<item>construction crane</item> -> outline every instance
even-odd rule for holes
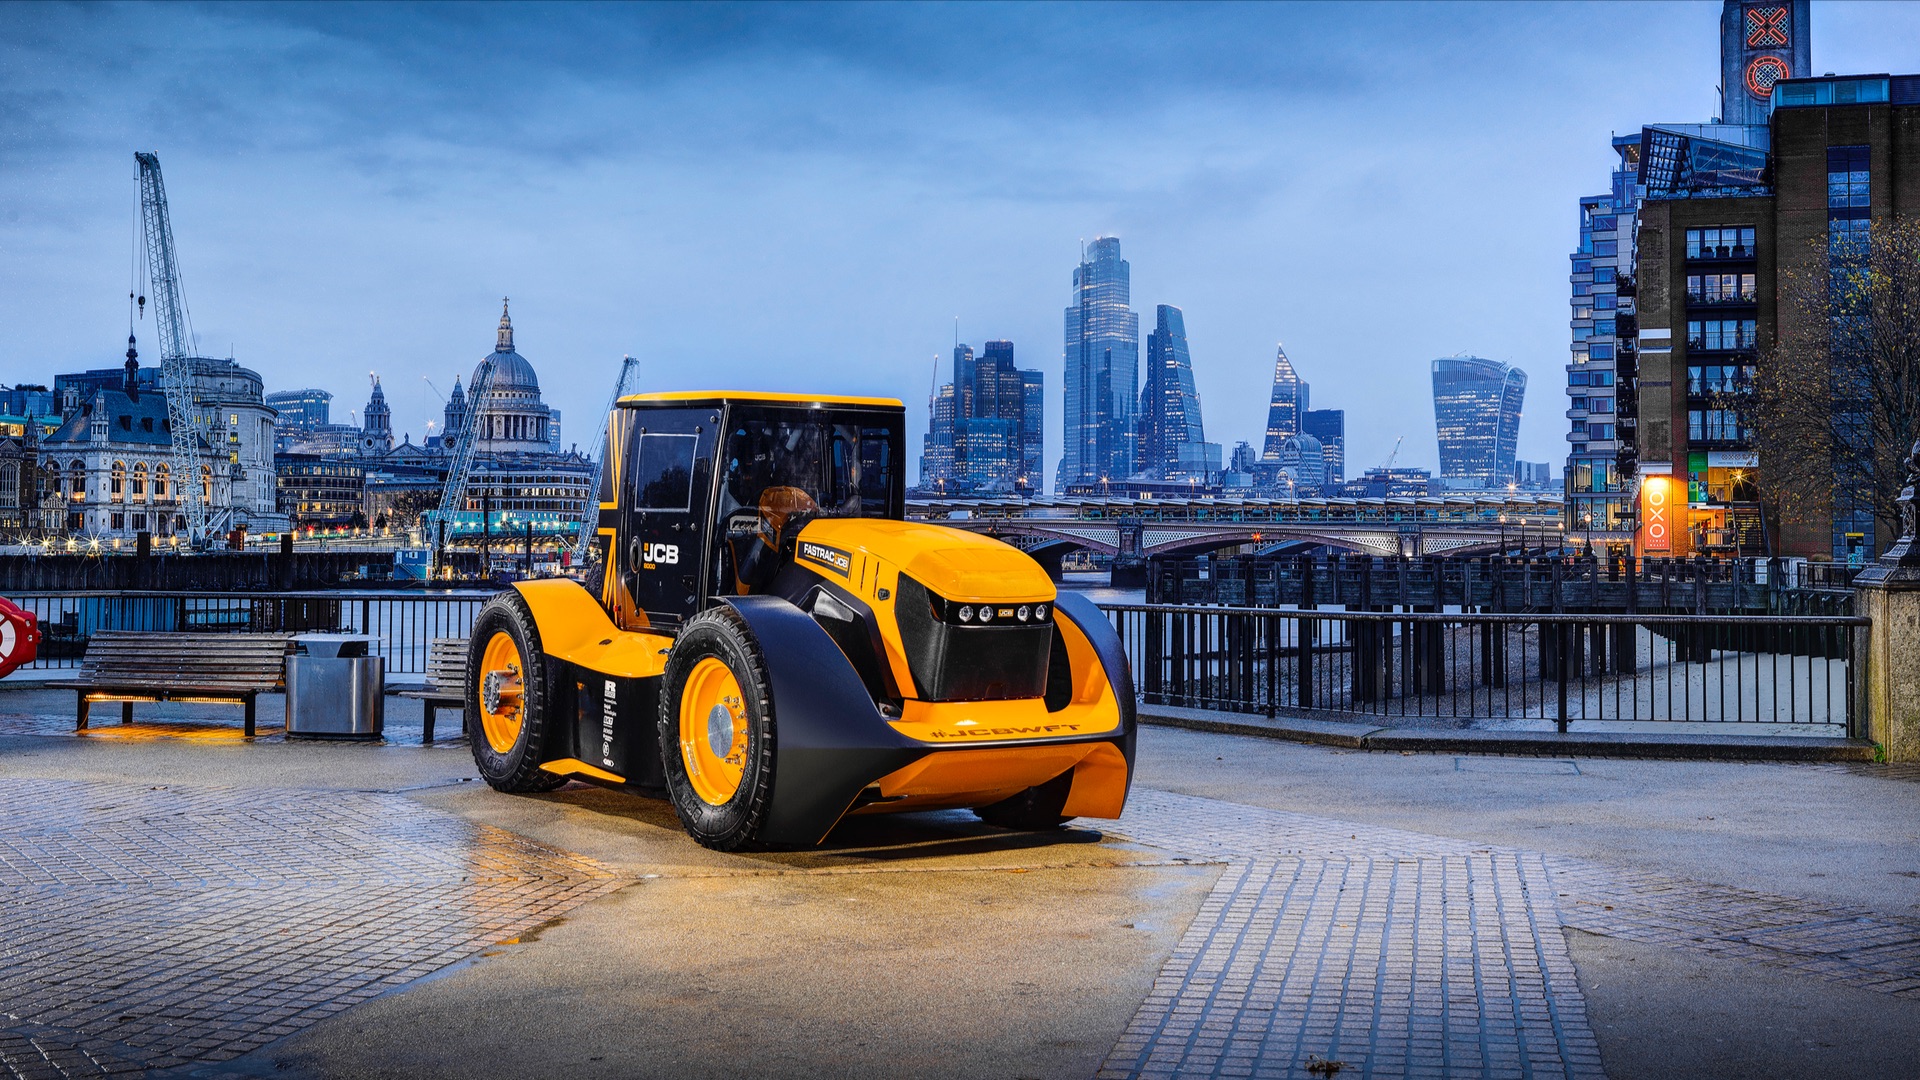
[[[153,297],[171,435],[171,454],[175,488],[186,521],[189,544],[195,548],[204,547],[221,522],[212,520],[200,485],[204,466],[200,442],[201,432],[190,360],[191,329],[181,287],[179,268],[159,161],[153,152],[137,152],[149,295]]]
[[[470,388],[469,406],[458,431],[443,432],[443,442],[450,439],[449,468],[438,504],[426,517],[428,541],[433,544],[433,577],[438,578],[444,551],[442,532],[445,525],[462,509],[480,435],[481,413],[491,389],[495,371],[491,358],[481,361],[474,373]]]
[[[575,546],[574,558],[584,560],[591,549],[600,523],[600,495],[607,441],[608,424],[603,421],[591,460],[593,464],[581,527]],[[610,417],[619,399],[627,393],[630,381],[637,367],[637,359],[626,354],[602,417]]]
[[[1405,436],[1403,435],[1397,439],[1393,449],[1385,463],[1380,469],[1384,472],[1390,470],[1404,441]]]

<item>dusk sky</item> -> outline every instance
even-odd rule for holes
[[[337,421],[366,402],[368,371],[380,372],[400,430],[420,441],[453,381],[491,349],[502,296],[511,296],[518,342],[572,441],[589,447],[622,353],[641,358],[643,389],[718,387],[886,394],[906,400],[916,467],[935,353],[947,379],[956,315],[963,340],[1013,339],[1019,364],[1047,372],[1049,484],[1059,455],[1062,313],[1083,239],[1120,236],[1144,333],[1159,302],[1183,308],[1210,441],[1260,440],[1276,342],[1283,342],[1318,406],[1348,410],[1348,475],[1380,463],[1403,433],[1402,464],[1436,464],[1428,361],[1461,351],[1515,363],[1531,376],[1520,457],[1563,465],[1568,254],[1576,243],[1576,197],[1606,189],[1611,135],[1654,121],[1703,122],[1716,112],[1718,2],[1640,5],[890,6],[0,5],[0,382],[51,382],[54,373],[121,361],[136,200],[134,150],[160,154],[192,319],[205,355],[233,355],[279,390],[314,385],[334,392]],[[1920,5],[1813,1],[1814,72],[1920,71]],[[136,328],[144,358],[158,362],[150,317]]]

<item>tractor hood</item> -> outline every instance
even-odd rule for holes
[[[938,596],[960,603],[1033,603],[1054,600],[1055,585],[1038,563],[1018,549],[992,538],[932,524],[865,518],[840,518],[811,521],[798,536],[796,558],[802,563],[850,579],[860,576],[867,563],[873,560],[913,579]]]

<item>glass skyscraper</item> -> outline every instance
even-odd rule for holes
[[[1335,485],[1345,482],[1344,455],[1345,418],[1343,409],[1316,409],[1305,411],[1302,427],[1303,433],[1315,437],[1324,448],[1327,484]]]
[[[1134,471],[1134,424],[1138,387],[1139,347],[1139,318],[1130,307],[1130,267],[1120,254],[1120,241],[1112,236],[1094,240],[1073,273],[1074,303],[1065,309],[1063,454],[1056,478],[1056,492],[1071,485],[1124,479]]]
[[[955,381],[937,387],[930,399],[930,428],[924,440],[919,487],[931,493],[1025,493],[1039,488],[1042,480],[1040,450],[1043,441],[1042,372],[1016,368],[1012,341],[988,341],[977,357],[970,345],[957,344],[954,350]]]
[[[1431,369],[1441,477],[1449,487],[1486,490],[1501,489],[1514,480],[1518,433],[1527,379],[1524,372],[1504,363],[1462,355],[1433,360]]]
[[[1289,437],[1301,433],[1303,419],[1308,407],[1308,386],[1299,377],[1281,344],[1276,346],[1276,359],[1262,459],[1271,462],[1279,459],[1282,442]]]
[[[1154,479],[1207,480],[1220,469],[1219,445],[1205,442],[1200,401],[1195,388],[1189,347],[1181,309],[1168,305],[1156,306],[1156,328],[1147,338],[1147,370],[1137,421],[1139,437],[1138,473]]]

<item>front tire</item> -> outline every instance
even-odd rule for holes
[[[469,646],[465,719],[471,750],[479,772],[492,788],[507,793],[536,793],[554,790],[568,782],[566,777],[540,769],[549,733],[549,717],[545,699],[544,667],[537,625],[522,596],[510,589],[491,600],[477,617]]]
[[[672,802],[686,832],[703,845],[725,852],[753,845],[771,802],[774,777],[775,724],[769,677],[760,647],[744,619],[732,607],[716,606],[691,619],[673,644],[663,675],[657,726],[663,769]]]
[[[974,813],[987,824],[1009,829],[1027,831],[1041,831],[1057,829],[1072,819],[1061,814],[1072,786],[1073,774],[1070,769],[1054,779],[994,804],[974,808]]]

